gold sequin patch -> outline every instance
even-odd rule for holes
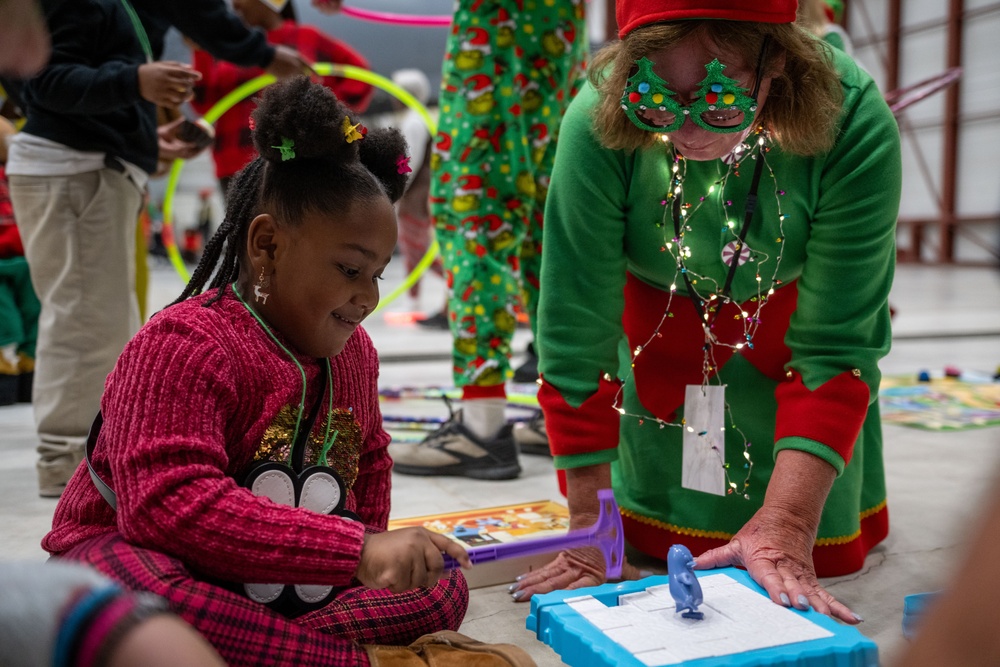
[[[327,464],[337,472],[349,491],[358,476],[358,466],[362,444],[362,430],[351,411],[337,407],[322,421],[314,426],[307,443],[305,466],[317,464],[323,448],[323,437],[327,432],[327,423],[333,444],[327,454]],[[252,462],[288,462],[299,409],[285,404],[265,431]]]

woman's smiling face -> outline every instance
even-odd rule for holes
[[[735,80],[748,91],[753,90],[756,83],[756,63],[745,63],[713,42],[703,31],[699,31],[668,47],[649,54],[647,58],[654,63],[653,70],[676,94],[676,100],[683,106],[692,105],[699,93],[700,83],[706,76],[706,65],[717,59],[726,66],[725,75]],[[731,153],[736,146],[740,144],[754,127],[756,120],[744,131],[728,133],[713,132],[698,126],[688,117],[680,128],[665,135],[681,154],[690,159],[701,161],[719,159]],[[663,127],[673,120],[673,115],[654,109],[647,109],[638,113],[646,124]],[[759,115],[768,95],[772,77],[764,75],[759,83],[755,120]]]

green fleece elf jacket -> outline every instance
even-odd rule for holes
[[[542,381],[539,396],[557,469],[611,462],[614,491],[624,517],[627,538],[644,552],[662,558],[673,543],[685,543],[695,554],[726,543],[760,508],[777,451],[798,449],[824,459],[839,473],[826,503],[813,556],[820,577],[858,571],[869,549],[884,538],[888,530],[877,394],[880,378],[878,363],[891,346],[888,296],[894,271],[896,218],[902,189],[898,127],[872,80],[846,54],[832,53],[845,96],[836,144],[828,153],[807,158],[782,152],[779,141],[771,140],[759,186],[758,203],[731,286],[731,301],[717,310],[712,331],[718,340],[743,349],[714,345],[709,382],[725,385],[728,408],[724,453],[729,494],[717,495],[681,487],[685,387],[702,384],[705,338],[698,313],[672,255],[681,244],[691,251],[683,263],[704,296],[725,283],[735,235],[739,230],[756,160],[744,153],[741,163],[683,161],[684,237],[679,245],[664,204],[675,159],[667,143],[630,153],[601,147],[591,128],[597,94],[589,84],[572,103],[563,121],[545,216],[538,341]]]

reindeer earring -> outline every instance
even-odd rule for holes
[[[266,304],[267,299],[271,293],[263,291],[270,286],[270,277],[264,274],[264,269],[262,268],[258,280],[253,289],[256,302]]]

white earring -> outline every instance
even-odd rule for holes
[[[262,267],[258,280],[253,289],[256,302],[266,304],[267,299],[271,293],[263,291],[270,286],[270,277],[265,275]]]

